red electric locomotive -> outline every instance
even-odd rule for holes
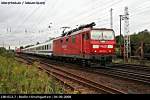
[[[113,30],[112,29],[98,28],[94,28],[92,27],[96,24],[94,23],[90,23],[92,24],[83,25],[78,28],[62,34],[62,36],[57,38],[53,40],[53,56],[65,59],[65,58],[74,61],[81,61],[85,64],[99,63],[102,65],[109,64],[112,62],[112,58],[115,54],[115,44],[116,46],[115,38],[115,34]]]

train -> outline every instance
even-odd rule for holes
[[[80,62],[84,64],[85,65],[89,65],[99,63],[100,65],[104,65],[112,63],[112,59],[115,55],[115,45],[116,47],[115,33],[113,29],[101,28],[94,28],[92,27],[96,25],[95,24],[94,22],[86,25],[82,25],[79,27],[75,29],[71,30],[67,32],[63,32],[61,36],[55,38],[47,42],[36,45],[26,48],[20,50],[21,53],[31,54],[48,56],[52,58],[61,60],[65,60],[69,62]]]

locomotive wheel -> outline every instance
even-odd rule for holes
[[[81,63],[83,67],[86,67],[86,61],[84,60],[83,59]]]
[[[87,60],[82,60],[82,66],[85,67],[90,67],[91,65],[91,61]]]

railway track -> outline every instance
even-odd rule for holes
[[[108,67],[105,69],[98,69],[97,71],[93,71],[100,74],[103,74],[108,75],[121,78],[129,80],[138,82],[142,83],[146,85],[150,85],[150,75],[141,73],[137,73],[130,71],[121,69],[113,68],[108,68]]]
[[[116,68],[104,67],[100,69],[100,68],[95,69],[91,68],[80,67],[79,70],[85,70],[85,71],[97,74],[101,74],[105,75],[109,76],[108,75],[112,77],[115,77],[127,80],[134,82],[136,82],[141,83],[146,85],[150,85],[150,75],[148,74],[138,73],[134,73],[136,72],[120,69]]]
[[[116,64],[108,67],[112,67],[122,68],[129,69],[133,69],[136,70],[134,69],[139,70],[146,71],[150,72],[150,67],[148,66],[143,65],[129,64]]]
[[[56,66],[49,64],[45,63],[41,63],[43,64],[50,67],[51,69],[49,70],[50,69],[46,68],[43,69],[50,71],[52,68],[53,69],[55,70],[52,70],[52,73],[56,74],[56,75],[64,77],[74,81],[80,84],[82,84],[89,87],[90,88],[92,88],[97,91],[101,92],[105,94],[126,94],[122,91],[118,90],[111,87],[106,86],[102,84],[100,84],[96,82],[90,80],[77,75],[69,72],[60,68],[59,68]]]
[[[125,69],[120,69],[114,66],[113,67],[109,67],[93,68],[83,67],[79,67],[75,66],[77,67],[68,67],[74,69],[82,70],[92,73],[107,75],[108,77],[108,75],[112,77],[115,77],[127,80],[136,82],[141,83],[146,85],[150,85],[150,74],[148,74],[148,70],[143,70],[147,72],[146,74],[142,73],[136,73],[138,72],[131,70],[133,71]],[[138,66],[141,71],[143,68],[140,69],[140,66]],[[132,70],[134,68],[133,66]]]
[[[52,76],[53,77],[58,81],[62,83],[60,84],[63,84],[63,87],[64,85],[67,90],[70,89],[72,91],[76,91],[80,92],[80,91],[76,89],[76,88],[69,84],[67,83],[69,82],[64,82],[64,80],[62,80],[51,73],[41,67],[38,67],[39,69],[44,70],[47,74]],[[26,58],[21,56],[17,56],[15,57],[20,58],[24,60],[16,59],[16,60],[21,63],[24,63],[29,65],[33,63],[33,61],[34,61],[36,60],[31,57]],[[31,59],[28,59],[29,58]],[[67,92],[67,91],[66,90],[66,92]]]
[[[141,83],[146,85],[150,85],[150,75],[149,68],[145,66],[133,65],[132,68],[130,67],[131,65],[132,64],[128,64],[124,66],[122,65],[115,66],[117,65],[115,65],[111,67],[110,66],[106,67],[105,65],[105,67],[97,68],[81,67],[82,66],[78,67],[77,66],[75,67],[68,67],[74,69],[82,70],[92,73],[107,75],[108,77],[108,75],[112,77],[115,77],[131,81]],[[147,73],[144,73],[136,72],[137,68],[139,70],[145,71]],[[48,61],[49,60],[45,61],[48,62]],[[131,68],[132,70],[129,70]],[[125,68],[123,69],[120,68]],[[67,62],[66,64],[68,64]],[[129,67],[126,67],[127,66]]]
[[[107,75],[108,77],[108,75],[112,77],[115,77],[127,80],[134,82],[136,82],[141,83],[146,85],[150,85],[150,74],[138,73],[136,73],[136,71],[125,70],[128,68],[131,69],[129,68],[134,69],[143,70],[148,72],[149,70],[149,68],[145,66],[143,67],[142,65],[142,67],[138,65],[133,65],[133,66],[130,64],[124,65],[123,63],[122,65],[120,64],[112,66],[97,68],[79,67],[75,66],[77,67],[70,67],[68,68],[82,70],[92,73],[99,74]],[[41,62],[50,62],[46,59],[39,59],[43,61]],[[119,69],[121,68],[126,68],[124,69]]]
[[[109,67],[105,67],[105,69],[108,69],[122,72],[128,74],[129,73],[131,75],[137,75],[141,77],[150,78],[150,72],[146,71],[143,71],[135,69],[136,70],[131,69],[131,70],[127,68],[121,68]]]
[[[79,85],[81,85],[85,87],[93,90],[97,92],[97,93],[110,94],[126,94],[126,93],[120,90],[118,90],[114,88],[107,86],[104,85],[90,80],[82,77],[77,74],[74,74],[67,71],[58,66],[53,65],[48,63],[42,62],[40,62],[41,66],[40,69],[42,69],[47,72],[47,73],[51,75],[57,79],[61,81],[63,81],[62,79],[66,78],[64,79],[66,80],[67,78],[67,82],[69,79],[69,83],[71,81],[77,83]],[[27,57],[29,58],[25,58],[21,57],[24,59],[30,62],[34,61],[32,60],[34,59]],[[69,86],[72,88],[74,87]],[[64,83],[66,83],[65,81]]]

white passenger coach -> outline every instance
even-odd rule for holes
[[[26,48],[22,49],[22,52],[25,53],[34,54],[43,55],[52,56],[53,50],[53,41],[52,40],[50,41],[36,45]]]

